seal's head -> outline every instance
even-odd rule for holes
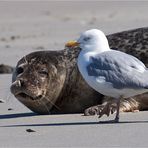
[[[45,113],[49,113],[49,111],[53,106],[58,108],[59,109],[55,104],[56,101],[59,97],[62,91],[63,86],[64,84],[66,73],[65,67],[65,63],[60,61],[64,60],[63,59],[58,52],[58,56],[53,50],[53,54],[49,54],[48,52],[52,52],[50,51],[44,52],[35,52],[28,55],[22,58],[18,63],[13,74],[12,82],[11,91],[17,99],[28,107],[30,108],[30,106],[33,111],[45,114]],[[34,107],[32,108],[32,104],[33,104]]]

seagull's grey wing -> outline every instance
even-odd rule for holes
[[[99,54],[98,55],[94,57],[92,56],[90,60],[90,62],[87,67],[87,71],[89,76],[100,77],[105,79],[105,81],[109,82],[114,86],[112,87],[120,89],[125,88],[148,88],[148,71],[147,71],[145,66],[141,61],[134,57],[125,53],[118,51],[113,50]]]

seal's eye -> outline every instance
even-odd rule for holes
[[[24,71],[25,70],[21,67],[18,67],[16,70],[16,71],[18,75],[23,73]]]
[[[39,70],[39,74],[42,76],[48,76],[48,70],[46,68],[42,68],[44,69]]]

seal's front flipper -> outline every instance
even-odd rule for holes
[[[85,116],[99,115],[99,117],[102,117],[105,113],[105,115],[109,116],[109,114],[111,114],[115,113],[117,105],[116,107],[116,104],[106,103],[107,104],[93,106],[86,109],[84,113]]]

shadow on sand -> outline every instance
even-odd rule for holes
[[[33,127],[49,126],[75,126],[79,125],[77,126],[82,125],[95,125],[110,124],[110,125],[112,124],[116,125],[123,124],[132,124],[136,123],[136,124],[140,123],[138,124],[143,123],[148,123],[148,121],[119,121],[118,123],[114,123],[113,120],[110,120],[106,121],[101,121],[95,122],[91,122],[85,121],[87,122],[67,122],[53,123],[49,123],[43,124],[45,123],[41,124],[43,123],[39,124],[20,124],[12,125],[0,126],[1,127],[25,127],[23,126],[30,127],[28,126]],[[0,115],[0,119],[4,119],[19,118],[23,117],[38,116],[42,116],[35,113],[31,112],[30,113],[26,113],[12,114]]]
[[[26,117],[33,116],[37,116],[38,114],[31,112],[29,113],[22,113],[12,114],[8,114],[0,115],[0,119],[6,119],[17,118]]]

